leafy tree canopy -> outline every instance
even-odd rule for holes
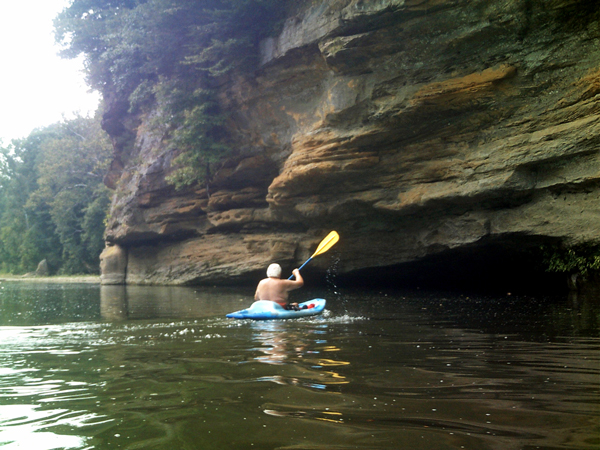
[[[11,145],[1,149],[0,182],[0,270],[18,273],[33,271],[41,259],[46,259],[51,269],[65,273],[98,273],[98,256],[104,245],[103,239],[104,221],[109,204],[109,194],[102,181],[111,157],[112,148],[105,134],[101,129],[99,117],[94,119],[79,117],[32,132],[26,139],[13,141]]]
[[[56,38],[63,48],[62,55],[71,58],[84,54],[89,85],[107,95],[129,101],[131,113],[159,106],[162,129],[169,130],[166,137],[181,156],[174,161],[180,166],[168,180],[179,187],[210,177],[210,166],[227,154],[228,148],[223,142],[222,125],[225,117],[215,100],[215,90],[221,76],[235,70],[248,71],[257,65],[259,41],[273,32],[284,16],[289,0],[76,0],[55,19]]]

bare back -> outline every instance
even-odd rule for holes
[[[295,280],[284,280],[274,277],[267,278],[260,281],[257,287],[255,295],[255,300],[268,300],[273,301],[283,306],[287,304],[289,293],[291,291],[302,287],[304,283],[302,278],[298,272],[294,271],[296,278]]]

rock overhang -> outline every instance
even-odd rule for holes
[[[333,228],[341,232],[339,273],[357,275],[378,267],[420,267],[424,258],[444,260],[453,254],[460,265],[462,251],[480,254],[502,242],[518,256],[519,245],[534,246],[540,241],[572,243],[597,240],[600,124],[600,30],[585,18],[585,2],[555,1],[549,9],[535,3],[474,1],[462,3],[443,1],[407,2],[360,2],[339,0],[315,2],[288,22],[281,35],[263,46],[263,68],[252,80],[241,76],[222,86],[222,106],[235,112],[231,126],[240,149],[239,157],[230,161],[218,175],[210,200],[201,188],[178,193],[163,182],[171,158],[167,148],[143,135],[144,127],[137,127],[135,158],[144,162],[134,173],[131,154],[119,155],[121,182],[118,186],[106,240],[127,249],[134,263],[127,266],[126,282],[169,284],[250,280],[274,259],[293,266],[302,263],[322,236]],[[315,261],[315,271],[325,272],[328,261]],[[138,123],[134,119],[122,118],[122,124]],[[561,18],[566,11],[579,20]]]

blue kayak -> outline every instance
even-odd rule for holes
[[[290,319],[317,315],[323,312],[326,303],[326,299],[313,299],[299,304],[300,309],[306,306],[306,309],[301,309],[297,311],[285,309],[275,302],[264,300],[260,300],[253,303],[249,308],[234,312],[226,315],[228,318],[241,319],[267,320],[282,319]]]

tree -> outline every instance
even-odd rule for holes
[[[32,270],[41,258],[41,253],[33,241],[25,239],[26,236],[34,237],[33,228],[42,228],[46,218],[41,211],[33,213],[25,207],[30,194],[37,188],[37,159],[39,155],[40,134],[33,133],[28,138],[14,141],[7,147],[3,149],[3,159],[2,188],[0,195],[0,267],[3,271],[18,272]]]
[[[596,272],[600,270],[600,242],[586,242],[569,246],[563,245],[546,246],[542,247],[543,257],[543,261],[546,265],[548,271],[561,273],[565,273],[587,277],[589,272]]]
[[[167,179],[178,188],[202,181],[210,182],[211,167],[223,160],[230,152],[223,126],[226,115],[217,104],[215,92],[225,76],[233,70],[248,72],[257,66],[260,40],[272,33],[282,21],[290,2],[286,0],[75,0],[55,19],[56,39],[63,47],[63,56],[72,58],[81,54],[85,55],[88,80],[91,86],[103,93],[106,98],[118,98],[129,103],[131,112],[159,110],[160,128],[166,131],[166,138],[180,156],[175,159],[174,173]]]
[[[101,130],[98,118],[92,119],[79,117],[70,121],[66,121],[56,125],[57,136],[43,142],[39,165],[38,189],[31,195],[27,205],[32,210],[47,208],[56,233],[62,246],[62,271],[69,273],[85,272],[92,273],[97,272],[99,254],[103,247],[104,220],[108,206],[108,191],[103,184],[103,178],[111,158],[112,148],[106,134]]]
[[[97,273],[99,255],[103,247],[104,220],[109,202],[108,192],[102,181],[111,157],[111,145],[100,127],[99,118],[94,119],[79,117],[32,132],[25,140],[13,141],[12,145],[3,149],[0,168],[0,269],[16,273],[33,271],[41,259],[46,259],[51,269],[65,273]]]

